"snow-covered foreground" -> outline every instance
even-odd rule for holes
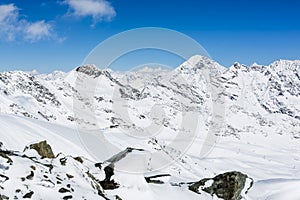
[[[243,136],[238,140],[234,138],[224,138],[217,141],[216,145],[208,156],[200,159],[195,154],[193,156],[194,148],[197,148],[197,140],[186,155],[180,160],[165,169],[158,171],[139,175],[122,172],[116,172],[114,180],[122,186],[116,190],[106,191],[109,197],[113,197],[117,195],[124,199],[135,199],[139,197],[146,199],[212,199],[212,197],[204,193],[200,195],[187,190],[185,187],[179,187],[171,186],[177,183],[196,181],[204,177],[212,177],[218,174],[234,170],[241,171],[254,179],[254,185],[244,199],[299,199],[300,193],[297,189],[300,185],[300,152],[299,142],[293,139],[289,139],[282,135],[268,136],[256,135],[249,134]],[[22,152],[25,146],[29,146],[29,144],[45,140],[51,145],[55,154],[62,152],[66,155],[81,156],[89,160],[90,163],[97,163],[87,152],[84,146],[81,142],[76,129],[11,115],[0,115],[1,123],[1,140],[7,149],[14,149]],[[14,160],[15,162],[7,174],[5,168],[2,163],[0,171],[10,178],[9,182],[0,185],[5,188],[0,194],[14,194],[16,189],[24,187],[24,184],[18,179],[30,174],[32,162],[22,160],[24,159]],[[50,187],[45,191],[45,187],[37,186],[42,183],[32,181],[28,181],[25,185],[28,185],[31,190],[35,192],[34,199],[45,198],[57,199],[63,196],[50,191],[58,189]],[[163,179],[166,184],[149,184],[144,180],[144,175],[165,174],[172,174],[171,178]],[[82,181],[79,176],[78,180],[72,180],[79,186],[73,196],[85,194],[90,191],[84,182],[80,185]],[[60,174],[73,172],[72,163],[68,167],[60,168],[56,169]],[[33,152],[29,152],[30,156],[37,155]],[[92,193],[84,197],[93,197]],[[75,173],[83,173],[84,169]],[[93,198],[100,198],[96,194]],[[98,176],[99,179],[105,175]]]
[[[100,70],[92,66],[83,66],[68,73],[56,72],[52,74],[32,76],[24,72],[9,72],[0,74],[1,95],[0,140],[3,144],[3,150],[13,150],[0,153],[0,196],[21,199],[27,194],[33,199],[142,199],[218,199],[217,194],[211,195],[204,188],[212,186],[210,180],[199,188],[199,193],[191,190],[191,185],[205,178],[212,178],[227,172],[238,171],[248,176],[241,192],[242,199],[279,199],[300,199],[300,193],[297,189],[300,185],[300,98],[300,61],[278,61],[266,67],[255,65],[248,67],[238,64],[226,69],[213,61],[196,55],[172,72],[165,70],[141,70],[124,75],[106,70]],[[26,149],[23,153],[24,147],[46,140],[51,146],[56,158],[43,158],[32,149]],[[214,78],[210,87],[201,70],[205,67],[209,67]],[[158,110],[151,111],[152,105],[159,105]],[[203,149],[207,150],[206,154],[202,154]],[[112,168],[114,174],[109,173]],[[189,118],[185,116],[198,116]],[[253,180],[253,185],[248,181]]]

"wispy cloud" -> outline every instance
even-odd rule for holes
[[[15,23],[18,22],[18,8],[12,4],[7,4],[9,5],[0,5],[0,39],[4,39],[10,41],[14,40],[16,36],[17,33],[21,30],[20,26],[15,26]]]
[[[7,4],[5,5],[0,5],[0,40],[9,41],[13,41],[17,39],[20,39],[32,42],[35,42],[41,40],[50,39],[54,39],[57,37],[54,32],[51,24],[43,20],[39,21],[33,22],[28,21],[20,16],[19,12],[19,8],[12,4]]]
[[[115,18],[116,14],[114,7],[108,1],[104,0],[64,0],[64,2],[63,3],[68,5],[70,9],[70,14],[79,17],[92,17],[93,21],[93,25],[101,21],[110,21],[114,16]]]
[[[8,19],[15,18],[17,14],[17,9],[13,4],[9,4],[7,5],[0,5],[0,22],[1,22]]]
[[[52,26],[44,21],[43,19],[42,21],[40,21],[33,23],[27,25],[25,31],[24,29],[25,34],[25,38],[31,41],[41,40],[45,38],[50,38],[52,34]]]

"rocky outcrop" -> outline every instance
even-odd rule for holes
[[[92,64],[88,65],[86,65],[80,66],[76,68],[76,71],[79,72],[83,73],[89,76],[95,77],[95,78],[100,76],[102,73],[103,72],[94,65]]]
[[[30,145],[29,148],[37,151],[41,157],[33,157],[25,154],[29,152],[22,152],[0,149],[0,199],[10,198],[14,197],[20,199],[28,198],[35,199],[43,199],[43,193],[36,188],[50,189],[51,193],[60,199],[70,199],[79,195],[83,195],[83,191],[88,193],[86,197],[93,197],[93,199],[121,199],[118,193],[118,188],[124,189],[129,187],[128,183],[125,183],[114,174],[119,172],[115,169],[115,165],[133,151],[144,151],[143,149],[127,148],[103,162],[95,163],[83,157],[66,156],[60,152],[56,157],[53,153],[51,147],[45,140],[38,143]],[[213,178],[206,178],[197,182],[174,184],[170,186],[177,187],[188,186],[188,189],[199,194],[207,193],[213,196],[226,200],[241,200],[253,184],[253,180],[245,174],[235,171],[219,174]],[[159,174],[157,175],[147,176],[143,182],[150,184],[168,184],[168,179],[172,178],[172,174]],[[20,173],[20,169],[24,169],[24,173],[15,177],[11,174]],[[181,191],[189,193],[186,187]],[[17,191],[14,193],[9,193],[12,191]],[[128,176],[129,180],[132,177]],[[115,190],[114,195],[112,190]],[[200,199],[203,196],[199,195]]]
[[[245,194],[251,188],[253,183],[253,179],[249,178],[246,174],[241,173],[241,172],[234,171],[232,172],[228,172],[218,175],[213,178],[206,178],[192,184],[189,187],[190,190],[197,193],[201,193],[201,191],[203,191],[212,195],[212,196],[215,195],[219,198],[221,198],[225,200],[238,200],[242,199],[242,190],[243,192],[245,188],[246,189]],[[250,185],[248,186],[246,185],[247,179],[249,179]]]
[[[113,179],[110,178],[114,175],[114,167],[113,165],[109,165],[104,168],[105,174],[105,179],[99,183],[101,184],[101,185],[104,190],[110,190],[117,189],[119,186],[118,182],[117,184]]]
[[[48,142],[45,141],[43,141],[38,143],[32,144],[28,147],[31,149],[32,149],[36,150],[40,156],[42,156],[44,158],[55,158],[55,156],[50,145],[46,143]]]
[[[160,174],[158,175],[157,175],[145,177],[145,179],[147,183],[160,184],[164,184],[164,181],[163,181],[158,178],[169,177],[172,175],[168,174]]]
[[[82,199],[114,199],[118,198],[112,195],[108,198],[96,177],[100,178],[104,176],[104,172],[94,167],[92,162],[82,157],[78,157],[66,156],[60,153],[55,158],[50,146],[45,140],[39,143],[30,145],[29,149],[34,149],[43,157],[36,157],[27,155],[28,151],[22,152],[4,149],[0,149],[0,199],[44,199],[49,193],[55,199],[70,199],[76,196],[82,196]]]

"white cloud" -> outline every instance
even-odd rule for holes
[[[52,27],[51,25],[47,23],[43,20],[41,21],[40,21],[27,25],[25,31],[24,29],[25,34],[25,38],[31,41],[34,41],[41,40],[45,38],[49,38],[51,37]]]
[[[15,36],[15,33],[18,32],[19,26],[15,26],[15,22],[17,21],[18,15],[18,8],[12,4],[7,4],[9,5],[0,5],[0,39],[3,38],[9,41],[14,40]]]
[[[18,11],[17,7],[12,4],[7,4],[9,5],[0,5],[0,23],[4,21],[9,19],[14,18],[17,16]]]
[[[44,21],[45,20],[34,22],[30,22],[25,19],[22,19],[19,14],[19,9],[13,4],[9,4],[5,5],[0,5],[0,40],[11,41],[13,41],[20,38],[28,41],[33,42],[40,40],[52,38],[53,39],[55,35],[52,29],[53,29],[51,24]]]
[[[115,10],[109,2],[105,0],[66,0],[63,2],[69,6],[71,10],[71,14],[72,14],[78,17],[86,17],[90,16],[93,18],[94,24],[103,20],[110,21],[116,14]]]

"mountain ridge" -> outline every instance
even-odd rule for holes
[[[147,190],[146,199],[158,199],[164,190],[171,191],[163,196],[167,199],[174,199],[178,196],[191,199],[208,199],[217,198],[213,184],[209,186],[211,195],[202,193],[201,184],[207,183],[219,174],[237,170],[253,179],[253,186],[247,194],[243,193],[242,197],[246,199],[281,199],[284,195],[296,200],[299,194],[292,189],[298,186],[299,181],[291,182],[291,176],[300,180],[299,167],[300,111],[300,61],[276,61],[268,67],[254,65],[249,67],[236,63],[229,68],[225,68],[208,58],[200,56],[194,56],[174,70],[138,70],[123,74],[106,69],[99,69],[92,65],[80,66],[67,73],[56,71],[50,74],[42,74],[34,75],[20,71],[0,73],[0,138],[5,147],[21,152],[24,147],[36,142],[47,140],[55,152],[73,156],[83,156],[93,161],[92,165],[103,166],[102,171],[90,173],[95,177],[100,173],[99,179],[104,180],[104,174],[110,173],[112,164],[115,169],[114,182],[107,178],[110,187],[116,183],[119,187],[112,190],[105,190],[105,195],[111,199],[129,199]],[[25,172],[26,176],[31,173],[30,167],[33,163],[15,157],[18,168],[10,167],[1,157],[0,174],[20,181],[19,185],[23,188],[22,179],[11,174],[9,170],[17,170],[22,164],[27,167]],[[94,187],[98,187],[96,182],[85,171],[86,167],[69,158],[73,170],[80,165],[80,171],[75,180],[84,181],[78,178],[82,175],[94,183]],[[37,162],[53,162],[57,164],[57,173],[66,175],[66,169],[59,164],[59,158],[52,161],[37,157]],[[70,183],[76,190],[73,195],[84,194],[74,185],[67,180],[63,191],[72,195],[72,190],[65,187]],[[33,193],[27,194],[38,198],[35,182],[26,181]],[[143,170],[144,174],[136,175],[121,173],[129,169]],[[21,196],[13,191],[8,192],[0,188],[0,193],[10,197]],[[192,194],[187,190],[189,181],[195,183],[192,189],[201,194]],[[151,183],[163,183],[161,188],[150,185],[144,180],[146,176]],[[89,188],[91,196],[98,195],[84,182],[84,186]],[[113,164],[109,163],[110,158],[122,158]],[[8,184],[7,180],[0,179],[1,184]],[[57,199],[66,196],[58,193]],[[29,151],[25,155],[37,155]],[[131,153],[132,149],[142,150]],[[203,148],[207,154],[202,156]],[[281,184],[273,184],[271,180]],[[95,152],[101,152],[100,157]],[[276,193],[283,188],[282,193]],[[292,197],[289,191],[294,191]],[[154,161],[160,159],[162,163]]]

